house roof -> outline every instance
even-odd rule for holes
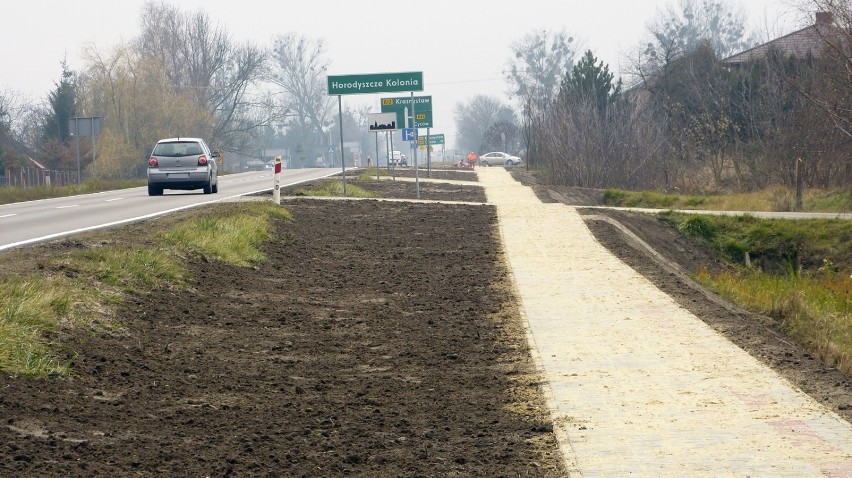
[[[47,170],[46,166],[45,166],[34,159],[30,157],[26,158],[38,169],[43,170]]]
[[[726,64],[736,65],[764,58],[772,50],[780,51],[786,56],[792,56],[796,58],[805,58],[809,56],[819,58],[828,42],[838,42],[849,41],[849,35],[840,28],[834,25],[831,13],[817,12],[816,17],[816,22],[810,26],[736,54],[722,60]]]

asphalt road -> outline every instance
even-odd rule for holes
[[[273,179],[271,171],[260,171],[220,176],[219,194],[205,195],[200,190],[192,191],[166,190],[164,196],[152,197],[148,196],[146,187],[109,191],[92,194],[0,205],[0,251],[37,242],[156,216],[183,209],[199,206],[272,189]],[[317,168],[309,169],[286,170],[282,172],[281,187],[340,173],[337,169]],[[793,213],[731,212],[699,211],[703,214],[751,214],[758,217],[791,218],[831,218],[852,219],[852,214],[836,213]],[[662,210],[629,208],[634,211],[657,212]]]
[[[200,190],[192,191],[166,190],[163,196],[148,197],[146,186],[91,194],[0,205],[0,251],[37,242],[48,240],[85,231],[111,226],[160,215],[179,210],[231,199],[241,196],[273,189],[274,185],[272,171],[261,171],[219,176],[219,193],[205,196]],[[284,170],[281,176],[281,187],[341,173],[339,169],[312,169]]]

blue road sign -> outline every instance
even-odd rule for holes
[[[403,141],[416,141],[417,139],[417,130],[413,128],[407,128],[402,130],[402,137]]]

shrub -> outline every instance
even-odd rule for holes
[[[712,243],[715,237],[716,231],[716,225],[704,216],[695,215],[690,217],[679,225],[678,228],[684,234],[701,239],[708,243]]]
[[[603,194],[603,202],[605,205],[618,206],[622,206],[627,198],[627,194],[625,191],[612,189],[606,189]]]

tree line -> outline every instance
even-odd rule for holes
[[[760,43],[746,33],[743,16],[729,5],[717,0],[679,0],[648,26],[649,35],[632,54],[627,86],[590,50],[578,55],[572,38],[563,32],[534,32],[516,42],[506,77],[518,101],[520,114],[508,121],[516,125],[515,143],[547,183],[597,188],[612,187],[692,192],[755,190],[772,185],[795,185],[798,179],[813,188],[848,187],[852,180],[852,19],[848,1],[812,0],[804,6],[830,20],[830,27],[815,28],[810,34],[819,35],[819,46],[812,52],[767,47],[745,61],[732,61],[733,55]],[[498,145],[488,130],[501,129],[514,110],[503,103],[480,97],[456,107],[457,121],[464,116],[486,115],[492,117],[488,126],[460,126],[460,138],[468,142],[466,148],[495,149]]]
[[[224,150],[259,154],[260,149],[289,143],[303,145],[304,156],[310,158],[325,145],[326,132],[334,122],[332,104],[325,90],[326,61],[323,41],[292,34],[277,35],[269,48],[233,41],[225,28],[213,21],[205,11],[188,12],[163,2],[145,2],[139,16],[139,34],[129,42],[102,49],[90,44],[84,50],[85,67],[76,72],[69,69],[65,61],[61,61],[61,77],[44,102],[32,101],[13,91],[0,92],[0,173],[31,165],[30,157],[51,170],[75,170],[79,148],[86,177],[131,178],[145,177],[146,158],[157,139],[174,136],[199,137]],[[93,145],[89,137],[80,137],[79,146],[69,131],[68,119],[93,116],[102,117],[102,132]],[[96,159],[92,160],[92,147],[97,149]]]
[[[648,26],[647,35],[629,55],[629,68],[620,79],[590,50],[583,51],[567,32],[537,31],[525,35],[514,44],[504,73],[512,93],[506,100],[480,94],[455,106],[456,149],[475,152],[502,151],[521,155],[548,183],[590,187],[650,188],[669,191],[749,190],[801,180],[813,187],[847,186],[852,178],[852,53],[852,17],[848,0],[801,0],[806,11],[830,13],[833,25],[816,54],[793,56],[783,50],[769,50],[747,62],[732,63],[726,59],[761,42],[746,31],[744,15],[724,0],[674,0]],[[109,178],[144,178],[145,156],[157,139],[176,135],[201,137],[225,151],[260,155],[262,148],[288,148],[294,167],[313,167],[339,136],[340,126],[333,99],[326,94],[327,57],[323,40],[294,33],[279,34],[268,48],[236,42],[202,10],[188,12],[162,2],[148,1],[139,12],[139,34],[129,42],[101,49],[90,44],[85,50],[85,66],[75,73],[62,61],[60,79],[44,101],[35,103],[12,91],[0,92],[0,172],[28,165],[31,157],[52,170],[75,170],[79,146],[85,175]],[[361,151],[385,150],[384,139],[366,133],[367,106],[343,111],[344,140],[361,143]],[[89,137],[75,143],[68,130],[69,117],[102,116],[103,126],[94,163]]]

